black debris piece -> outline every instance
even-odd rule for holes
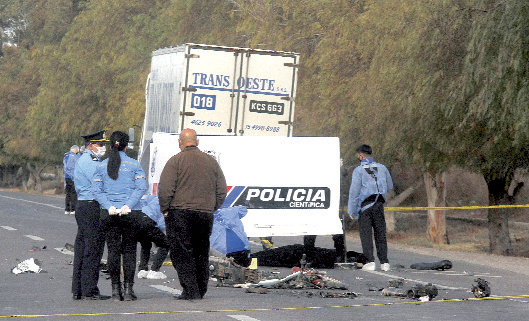
[[[251,254],[251,258],[257,258],[259,266],[280,267],[287,267],[300,266],[300,262],[304,253],[304,246],[301,244],[295,244],[264,250]],[[306,253],[306,263],[311,265],[309,266],[313,268],[333,269],[336,261],[336,250],[316,247],[309,251],[312,253]],[[367,263],[367,258],[361,253],[353,251],[348,251],[346,261],[348,263],[356,262],[364,264]]]
[[[478,278],[473,281],[475,282],[472,286],[471,292],[473,293],[476,298],[481,298],[488,297],[490,296],[491,292],[488,281],[485,280],[480,278]]]
[[[411,265],[410,266],[411,269],[422,270],[447,270],[452,268],[452,262],[448,260],[439,260],[441,261],[427,262],[423,262],[415,263]]]

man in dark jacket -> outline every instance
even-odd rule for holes
[[[203,298],[207,290],[207,285],[209,278],[209,251],[210,243],[209,238],[212,231],[214,217],[213,213],[222,205],[227,193],[227,188],[224,175],[217,161],[211,156],[199,150],[197,135],[193,129],[184,129],[179,135],[179,145],[181,152],[169,159],[162,172],[158,188],[158,193],[161,211],[165,217],[167,237],[169,242],[170,254],[173,265],[177,271],[180,283],[183,289],[181,295],[174,297],[177,299],[190,300]]]

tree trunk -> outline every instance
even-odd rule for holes
[[[424,179],[426,188],[428,204],[429,207],[442,207],[446,206],[446,172],[434,173],[426,172],[424,175]],[[427,223],[427,237],[433,242],[437,244],[449,244],[446,227],[446,219],[444,210],[428,210]]]
[[[400,194],[390,198],[388,193],[388,198],[386,204],[387,207],[397,207],[411,195],[412,195],[414,191],[421,187],[424,183],[424,180],[418,179],[413,185],[409,187]],[[396,216],[402,212],[390,211],[386,211],[385,214],[386,224],[386,228],[387,234],[391,235],[391,234],[395,233],[396,229]]]
[[[490,253],[502,255],[512,255],[513,250],[510,238],[508,223],[508,208],[492,208],[488,210],[489,245],[489,249]],[[508,192],[506,189],[506,179],[497,179],[489,180],[485,177],[487,181],[489,197],[489,205],[508,205],[512,203],[508,196]]]
[[[30,174],[29,176],[27,185],[28,189],[33,189],[41,193],[43,192],[42,185],[42,181],[40,176],[42,172],[46,166],[45,164],[41,164],[33,165],[31,163],[27,163],[26,166]]]

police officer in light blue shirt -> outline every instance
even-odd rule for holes
[[[92,180],[97,167],[100,163],[100,158],[105,154],[105,149],[104,143],[109,141],[104,138],[104,130],[92,133],[81,136],[85,139],[86,148],[84,153],[77,162],[74,171],[74,178],[78,199],[76,206],[75,216],[78,227],[74,248],[74,254],[72,288],[73,298],[75,300],[85,299],[88,300],[102,300],[109,299],[111,296],[101,295],[98,288],[99,270],[100,262],[103,254],[105,237],[100,222],[100,205],[95,199],[92,193]]]
[[[387,192],[393,188],[393,184],[391,176],[387,168],[383,165],[374,161],[371,155],[372,151],[371,146],[363,144],[356,149],[357,157],[362,163],[354,169],[349,194],[348,213],[358,220],[359,230],[363,253],[368,258],[368,263],[364,265],[363,269],[368,270],[375,270],[375,266],[373,250],[373,235],[374,235],[377,254],[383,271],[388,271],[390,267],[387,254],[386,226],[383,205],[385,201]]]
[[[105,228],[108,251],[108,270],[111,278],[113,299],[119,301],[137,300],[133,287],[136,265],[136,257],[139,226],[139,221],[141,214],[140,200],[147,188],[145,175],[138,161],[127,156],[125,152],[129,139],[127,134],[117,130],[110,135],[110,151],[108,157],[97,168],[93,180],[92,191],[96,199],[100,203],[102,208],[101,212],[102,222]],[[124,281],[124,292],[121,287],[121,263],[123,263]]]

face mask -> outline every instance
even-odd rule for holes
[[[97,151],[93,153],[99,158],[102,157],[105,153],[106,152],[106,148],[105,146],[99,147],[96,146]]]

